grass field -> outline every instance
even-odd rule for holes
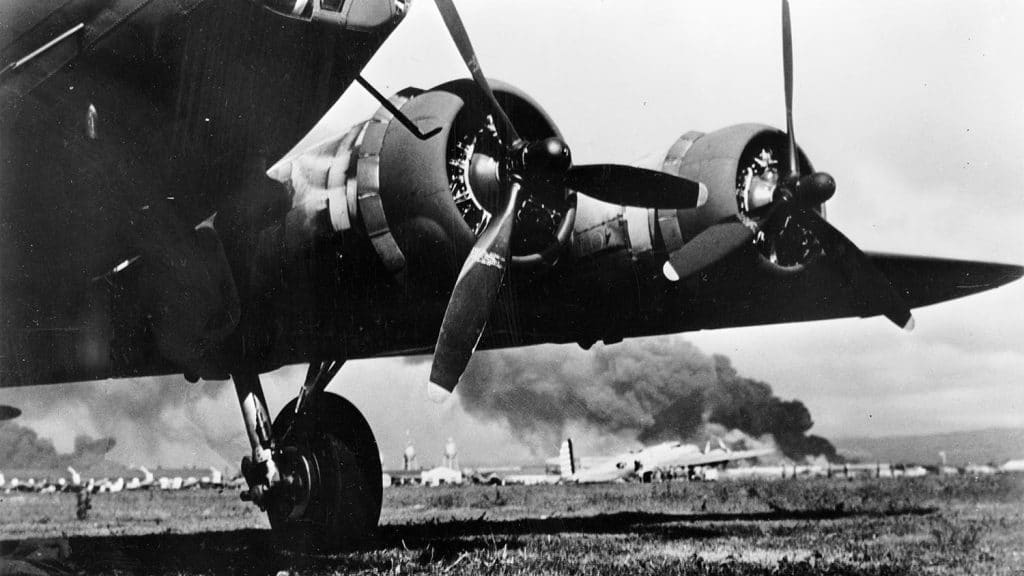
[[[959,477],[905,479],[809,480],[525,487],[403,488],[387,489],[379,534],[351,553],[332,555],[299,554],[276,547],[264,516],[231,491],[145,492],[96,495],[89,520],[75,521],[73,495],[0,494],[0,558],[0,575],[26,565],[11,561],[32,554],[51,558],[34,564],[52,573],[276,574],[388,573],[465,574],[822,574],[1024,574],[1024,475],[977,478]],[[49,552],[66,543],[71,551]]]

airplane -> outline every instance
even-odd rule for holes
[[[143,477],[138,483],[137,489],[149,489],[154,486],[155,480],[153,473],[144,466],[137,466],[138,470],[143,473]]]
[[[225,485],[222,472],[213,466],[209,467],[210,473],[207,477],[206,475],[200,477],[199,482],[200,487],[205,488],[221,488]]]
[[[723,446],[712,450],[709,442],[703,451],[695,445],[674,441],[665,442],[605,458],[601,458],[597,464],[590,467],[577,469],[575,455],[571,438],[562,443],[559,456],[560,478],[563,483],[603,483],[621,481],[633,478],[648,482],[660,473],[669,473],[677,469],[684,469],[689,473],[699,468],[719,466],[734,461],[753,459],[772,454],[775,450],[767,449],[733,451]]]
[[[98,487],[97,492],[100,493],[118,493],[124,490],[126,483],[124,477],[119,477],[116,479],[103,479]]]
[[[1006,473],[1017,473],[1024,472],[1024,459],[1012,459],[1014,460],[1009,460],[999,466],[999,471]],[[0,486],[2,486],[2,482],[0,482]],[[2,479],[1,475],[0,479]]]
[[[67,470],[71,477],[70,481],[67,489],[71,491],[80,491],[83,487],[81,474],[73,468],[69,466]]]
[[[883,315],[902,327],[913,326],[911,310],[994,288],[1024,275],[1020,266],[864,252],[824,219],[824,206],[837,190],[835,179],[815,169],[794,138],[792,110],[792,43],[788,1],[781,2],[787,129],[745,123],[706,133],[686,132],[669,151],[659,171],[618,164],[574,165],[569,145],[540,104],[512,85],[488,81],[452,0],[434,1],[471,76],[425,90],[406,88],[387,99],[359,74],[408,11],[408,0],[179,0],[38,0],[5,7],[0,47],[0,260],[0,387],[181,374],[188,380],[233,380],[251,448],[242,465],[248,488],[241,495],[265,510],[281,538],[334,548],[373,531],[379,519],[382,496],[379,451],[367,421],[348,400],[324,390],[348,359],[434,353],[430,390],[443,396],[455,389],[474,351],[548,343],[611,344],[627,338],[719,328]],[[382,103],[374,117],[353,127],[331,127],[336,137],[278,163],[354,82]],[[286,365],[310,364],[295,399],[271,419],[259,375]],[[160,488],[182,487],[182,478],[159,479]]]

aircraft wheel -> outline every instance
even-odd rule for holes
[[[323,392],[317,400],[314,413],[295,419],[295,399],[286,405],[272,425],[277,448],[275,458],[280,474],[287,482],[268,502],[267,512],[272,527],[290,547],[308,550],[330,551],[348,547],[371,535],[378,525],[382,501],[381,465],[377,444],[370,428],[358,409],[345,399],[334,394]]]

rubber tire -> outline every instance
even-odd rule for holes
[[[282,441],[281,437],[295,419],[295,399],[286,405],[273,423],[273,433],[279,447],[298,446],[310,450],[316,457],[321,481],[301,519],[291,519],[268,507],[268,516],[273,530],[289,548],[305,551],[330,552],[350,548],[372,535],[379,522],[383,492],[381,463],[377,444],[370,427],[358,409],[347,400],[337,395],[323,392],[317,400],[314,414],[296,423],[288,438]]]

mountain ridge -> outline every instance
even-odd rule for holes
[[[833,442],[840,454],[850,459],[865,461],[883,461],[895,463],[938,464],[940,460],[939,451],[945,452],[948,464],[958,466],[969,464],[993,463],[999,464],[1011,459],[1024,458],[1024,427],[995,427],[986,429],[920,434],[896,435],[872,437],[863,436],[834,438]]]

